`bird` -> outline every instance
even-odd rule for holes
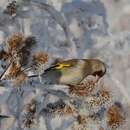
[[[68,84],[72,85],[76,85],[82,82],[87,76],[91,75],[96,77],[96,83],[102,77],[103,77],[106,72],[106,64],[102,61],[98,59],[71,59],[67,60],[59,61],[59,62],[52,65],[48,68],[40,75],[43,82],[47,84],[59,84],[68,85]],[[32,75],[34,76],[29,76],[32,77],[36,77],[39,75]]]

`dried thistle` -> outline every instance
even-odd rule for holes
[[[90,96],[86,99],[87,107],[91,110],[97,111],[100,110],[101,107],[106,107],[110,105],[112,101],[111,98],[112,100],[112,96],[110,92],[110,91],[104,88],[101,89],[95,94],[91,96]]]
[[[8,78],[16,78],[21,71],[21,67],[15,63],[13,62],[10,67],[9,69]]]
[[[16,86],[23,85],[21,84],[25,83],[26,79],[27,81],[27,76],[22,70],[13,81],[13,85]]]
[[[20,64],[23,65],[27,64],[31,54],[31,50],[32,48],[36,43],[35,37],[31,36],[27,37],[25,37],[21,34],[19,33],[15,33],[17,34],[13,34],[8,40],[7,42],[8,44],[8,48],[7,46],[8,50],[8,52],[10,55],[11,53],[13,58],[16,62],[17,59],[19,59]]]
[[[5,61],[9,63],[10,64],[12,62],[19,63],[19,58],[20,60],[19,53],[20,47],[21,49],[24,45],[24,39],[23,35],[19,33],[16,33],[12,35],[7,41],[5,47],[0,53],[0,59]]]
[[[84,97],[89,96],[97,86],[95,83],[96,82],[91,81],[87,81],[83,84],[75,85],[69,85],[69,93],[75,96],[79,96]]]
[[[74,113],[74,111],[70,106],[66,105],[63,109],[57,109],[56,113],[62,115],[69,115]]]
[[[86,130],[87,128],[87,117],[83,115],[78,115],[77,118],[76,123],[75,121],[72,127],[72,130]]]
[[[110,129],[114,130],[117,129],[125,123],[126,119],[125,115],[124,115],[123,111],[118,105],[114,104],[110,107],[109,108],[107,112],[107,125]]]
[[[23,123],[25,127],[30,128],[34,123],[35,125],[36,120],[35,122],[36,113],[36,109],[37,101],[34,100],[30,100],[32,101],[26,105],[25,106],[25,112],[24,116]]]
[[[104,105],[108,105],[108,103],[111,103],[112,99],[111,91],[107,90],[109,89],[103,88],[99,90],[97,94],[99,98],[99,103],[101,106]]]
[[[31,59],[31,54],[32,48],[35,44],[36,46],[36,41],[35,37],[31,36],[30,36],[24,39],[24,46],[19,50],[20,62],[21,65],[24,66],[28,64],[30,57]]]
[[[87,129],[87,125],[86,124],[82,125],[83,124],[74,123],[72,127],[72,130],[88,130],[90,129]]]
[[[13,79],[14,86],[15,85],[17,85],[22,83],[23,80],[24,82],[26,78],[26,74],[20,69],[22,68],[26,65],[28,65],[29,61],[30,58],[31,60],[31,54],[32,48],[36,43],[35,37],[29,36],[30,37],[25,37],[21,34],[20,33],[16,33],[12,35],[7,41],[7,42],[5,50],[3,49],[0,53],[0,59],[7,61],[8,61],[8,64],[4,72],[2,73],[1,78],[2,79],[4,78],[9,79]]]
[[[37,71],[39,72],[37,73],[42,73],[45,68],[45,66],[48,61],[48,55],[46,53],[42,52],[39,52],[33,55],[33,65],[32,65],[34,70]]]
[[[29,36],[27,37],[26,37],[24,41],[26,49],[32,49],[32,48],[36,43],[36,38],[33,36]]]
[[[9,3],[4,11],[4,13],[5,13],[14,17],[14,15],[15,17],[17,12],[18,6],[17,4],[16,1],[11,1],[13,2]]]
[[[40,52],[36,53],[33,57],[34,63],[39,64],[45,64],[48,60],[48,55],[46,53],[42,52]]]
[[[95,117],[83,115],[78,115],[77,118],[76,122],[73,123],[73,125],[72,130],[90,130],[96,127],[91,127],[91,126],[102,123],[97,121],[99,120],[95,119],[92,119]],[[105,129],[101,129],[102,128],[101,126],[99,129],[100,130],[100,129],[102,130],[106,130]]]
[[[78,115],[77,118],[78,123],[81,124],[86,124],[87,123],[86,118],[86,116],[80,115]]]
[[[9,38],[7,42],[8,46],[8,52],[12,54],[17,51],[21,48],[22,45],[23,47],[24,41],[24,36],[23,35],[19,33],[16,33],[14,34]]]
[[[36,107],[37,101],[33,99],[29,102],[31,103],[28,103],[25,107],[26,111],[29,112],[33,113],[33,115],[36,111]]]
[[[50,116],[61,115],[59,116],[64,115],[69,115],[74,113],[74,111],[71,106],[70,106],[66,104],[61,100],[58,101],[54,103],[50,103],[46,105],[48,106],[42,110],[42,113],[46,115],[47,116],[48,115]]]
[[[22,84],[26,81],[27,77],[27,75],[21,70],[21,66],[18,64],[14,62],[9,66],[9,70],[7,70],[7,72],[5,74],[4,78],[7,79],[11,79],[11,80],[13,84],[13,85],[18,86]]]

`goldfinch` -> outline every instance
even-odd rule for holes
[[[53,65],[44,71],[44,72],[41,76],[43,82],[49,84],[65,84],[65,85],[69,84],[76,85],[80,83],[81,83],[81,81],[89,75],[92,75],[97,77],[97,82],[106,72],[106,67],[105,63],[97,59],[72,59],[68,60],[62,61]],[[31,77],[38,77],[35,75]]]

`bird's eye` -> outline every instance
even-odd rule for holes
[[[92,74],[92,75],[97,76],[95,75],[102,77],[104,75],[103,71],[97,71]]]

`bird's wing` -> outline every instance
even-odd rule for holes
[[[61,63],[58,63],[52,66],[45,70],[45,72],[52,70],[58,70],[63,68],[70,67],[72,65],[68,63],[63,63],[65,62]]]

